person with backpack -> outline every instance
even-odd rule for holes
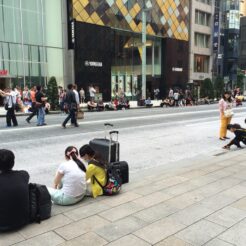
[[[62,205],[71,205],[81,201],[86,194],[86,181],[85,177],[86,169],[84,165],[78,158],[78,152],[77,148],[73,146],[68,146],[65,151],[65,157],[67,161],[61,164],[58,168],[54,181],[54,188],[48,188],[52,200],[55,204]]]
[[[15,162],[15,156],[13,152],[9,150],[4,149],[0,149],[0,232],[16,230],[29,223],[29,189],[28,185],[29,181],[29,174],[25,171],[18,171],[13,169]]]
[[[242,148],[240,144],[240,142],[243,142],[246,146],[246,129],[242,128],[239,124],[228,124],[227,126],[227,130],[228,130],[235,134],[235,138],[228,143],[228,144],[223,147],[225,149],[231,149],[229,148],[233,145],[235,145],[239,148]]]
[[[122,184],[122,179],[119,168],[115,165],[109,161],[106,161],[101,158],[100,154],[96,153],[90,145],[86,144],[80,148],[80,154],[81,158],[88,162],[88,167],[86,172],[87,188],[87,195],[93,196],[95,198],[100,195],[105,195],[110,196],[118,194],[120,192]]]
[[[86,172],[87,187],[88,195],[92,195],[95,199],[98,196],[103,195],[103,189],[102,187],[106,185],[107,179],[105,168],[105,164],[100,159],[93,149],[87,144],[83,146],[82,146],[79,151],[80,155],[81,158],[87,162],[88,162],[88,166]]]
[[[15,112],[15,108],[17,101],[17,97],[15,92],[10,88],[6,88],[5,91],[0,90],[0,96],[1,96],[5,97],[4,104],[5,110],[7,111],[6,116],[6,127],[10,127],[12,126],[11,122],[12,122],[14,127],[18,126],[17,118],[16,117]]]

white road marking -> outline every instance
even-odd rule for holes
[[[94,135],[95,137],[104,138],[105,134],[105,130],[97,130],[99,131],[95,131],[76,133],[72,134],[74,133],[64,135],[47,137],[39,139],[39,143],[55,140],[59,139],[62,141],[63,138],[68,139],[69,137],[73,137],[75,138],[81,136],[79,137],[84,137]],[[215,124],[213,123],[219,123],[219,121],[218,117],[211,117],[208,119],[213,119],[212,121],[206,122],[201,121],[201,119],[188,120],[184,120],[180,121],[175,125],[172,125],[171,127],[181,126],[186,127],[193,127],[197,125],[202,125],[203,127],[207,125],[210,126]],[[122,127],[115,130],[119,130],[121,134],[122,129],[123,130],[128,130],[135,129],[148,128],[148,127],[152,128],[153,124],[145,124],[147,125],[132,126]],[[160,128],[168,125],[170,126],[170,122],[165,122],[167,123],[161,123],[155,124],[155,128],[158,127]],[[24,143],[27,144],[37,140],[33,139],[28,139],[26,140],[21,140],[22,145]],[[14,141],[10,142],[4,143],[4,145],[10,145],[19,144],[20,142],[20,141]],[[187,124],[187,123],[191,123],[192,124]]]
[[[108,119],[97,120],[82,122],[79,123],[80,126],[87,125],[95,125],[95,124],[108,122],[110,123],[114,122],[131,121],[145,119],[167,118],[178,116],[193,115],[197,115],[201,114],[206,113],[218,112],[217,108],[212,110],[208,110],[187,112],[183,112],[167,114],[148,115],[146,116],[126,117],[122,118]],[[52,124],[54,125],[50,125],[39,127],[35,126],[26,128],[21,128],[1,129],[0,132],[6,133],[10,131],[13,132],[31,130],[39,128],[45,129],[48,128],[52,128],[61,127],[61,124]],[[234,109],[234,112],[238,111],[236,110],[238,109]],[[217,118],[219,119],[219,114]],[[241,109],[240,107],[238,110]]]

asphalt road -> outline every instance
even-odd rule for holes
[[[67,146],[74,145],[78,148],[93,138],[98,137],[104,137],[104,123],[109,122],[114,124],[116,129],[120,131],[119,139],[121,144],[121,159],[129,162],[130,169],[131,173],[137,173],[141,170],[145,169],[156,168],[161,165],[171,165],[176,161],[189,158],[198,155],[211,153],[213,151],[220,151],[223,144],[218,140],[219,120],[218,105],[209,105],[205,106],[201,106],[181,108],[165,108],[139,109],[111,112],[101,112],[85,113],[85,119],[79,122],[80,128],[69,127],[66,129],[61,129],[61,124],[65,117],[64,115],[48,115],[46,118],[47,126],[41,127],[36,127],[35,117],[30,125],[25,122],[25,116],[18,117],[19,128],[5,128],[5,119],[0,117],[0,148],[7,148],[13,150],[16,155],[16,168],[21,169],[26,169],[31,175],[32,182],[40,182],[49,185],[51,184],[56,169],[60,162],[64,161],[64,151]],[[234,109],[235,115],[232,121],[244,125],[245,112],[246,108],[242,107]]]

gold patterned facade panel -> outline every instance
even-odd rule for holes
[[[73,17],[78,21],[80,21],[105,26],[109,26],[113,28],[117,28],[137,32],[141,32],[142,22],[142,11],[144,7],[144,0],[72,0],[73,8]],[[150,35],[154,35],[178,39],[187,41],[189,36],[188,34],[189,18],[189,0],[146,0],[151,6],[150,10],[147,11],[147,33]]]

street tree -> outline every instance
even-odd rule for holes
[[[216,98],[220,98],[223,95],[224,91],[224,80],[221,76],[217,76],[219,77],[216,77],[214,84],[214,89]]]
[[[212,99],[213,97],[214,99],[214,90],[212,82],[210,78],[206,78],[203,82],[202,80],[200,91],[200,95],[202,98],[207,97]]]
[[[242,70],[238,69],[237,72],[237,87],[241,88],[242,90],[243,88],[244,82],[244,78],[245,76]]]
[[[48,101],[50,104],[52,110],[56,110],[58,107],[59,102],[58,99],[58,89],[57,82],[55,77],[51,77],[49,81],[48,82],[47,89],[47,93]]]

